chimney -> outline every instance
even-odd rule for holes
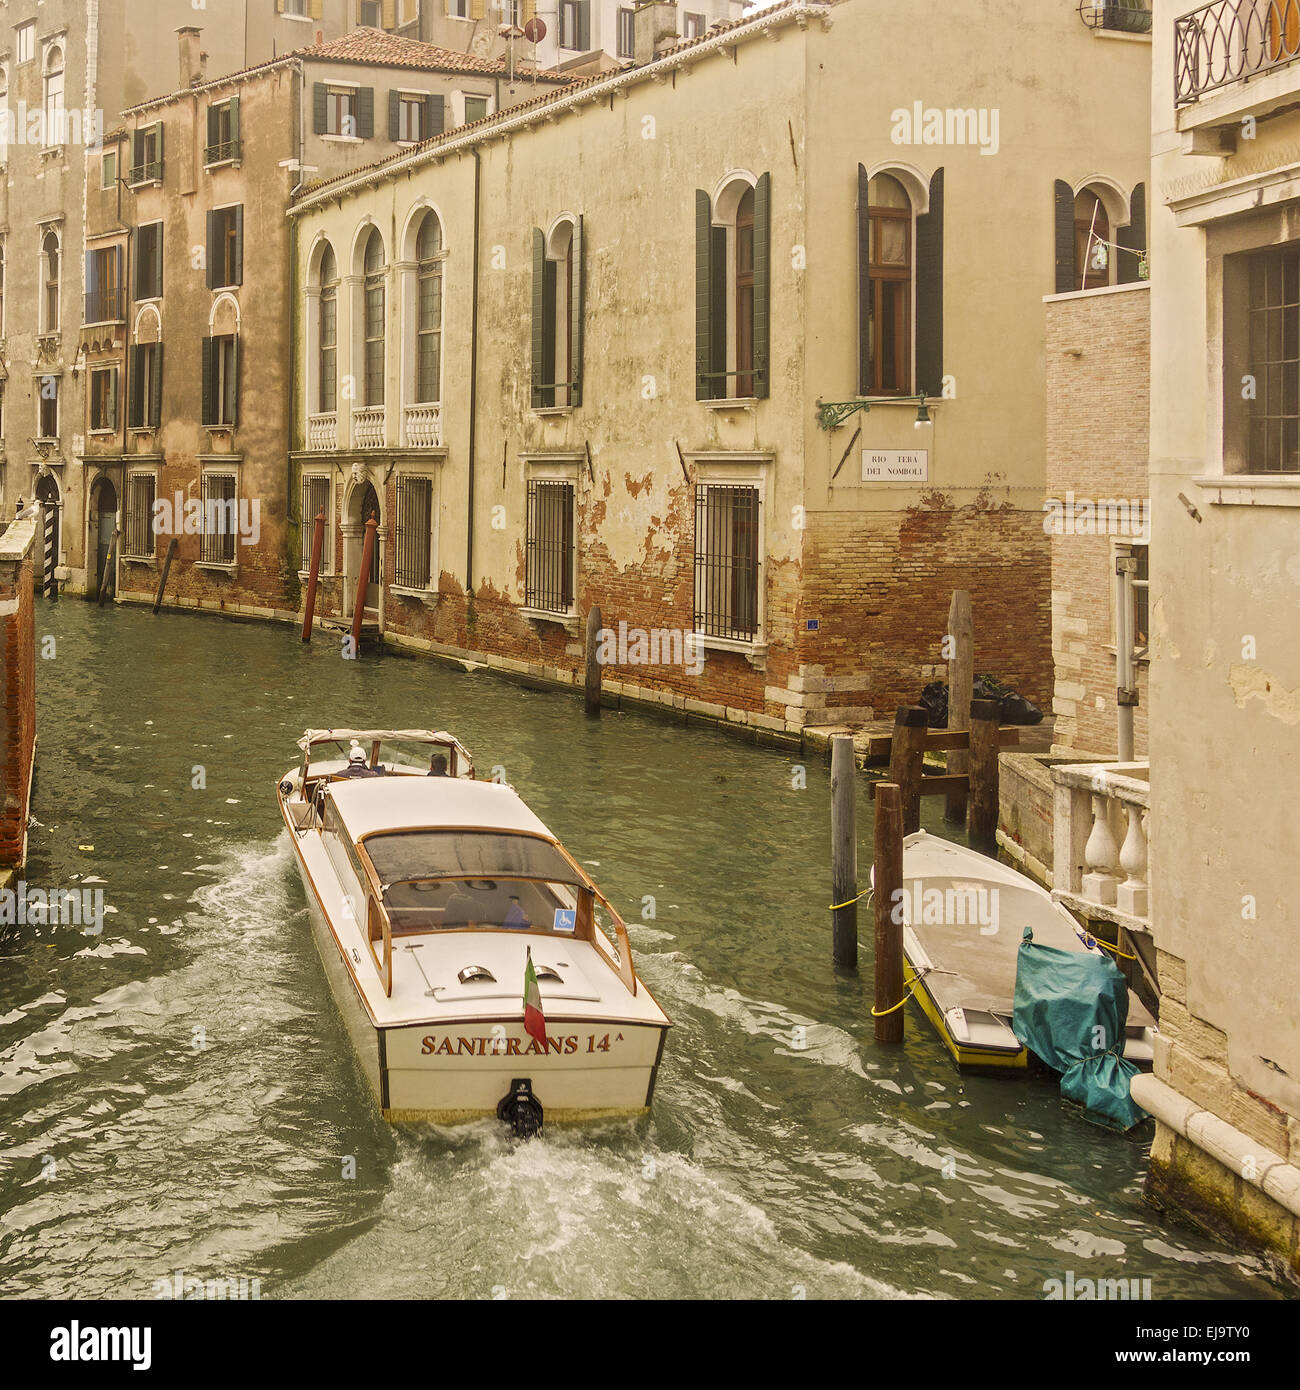
[[[180,87],[185,88],[193,85],[202,80],[203,56],[200,50],[201,28],[193,26],[182,26],[176,30],[178,38]]]
[[[647,3],[638,4],[634,11],[634,61],[636,66],[643,66],[653,61],[667,49],[679,43],[675,0],[647,0]]]

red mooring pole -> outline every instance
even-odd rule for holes
[[[304,618],[301,640],[305,643],[310,643],[312,633],[318,578],[323,546],[324,522],[325,518],[323,508],[314,519],[314,531]]]
[[[365,534],[351,634],[352,640],[352,655],[359,656],[360,651],[360,640],[365,604],[366,591],[376,543],[377,522],[373,514],[366,523]]]

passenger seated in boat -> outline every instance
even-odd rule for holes
[[[349,753],[347,769],[340,775],[347,777],[368,777],[382,775],[379,771],[368,766],[364,750],[359,746],[354,744]]]
[[[448,773],[448,762],[446,756],[440,753],[435,753],[431,758],[428,776],[446,776]]]

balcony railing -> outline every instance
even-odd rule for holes
[[[1147,845],[1146,821],[1149,799],[1149,763],[1072,764],[1053,766],[1054,798],[1053,897],[1081,915],[1115,921],[1129,930],[1149,932]]]
[[[125,320],[125,291],[119,288],[93,291],[85,293],[85,314],[83,322],[87,325],[105,323],[121,322]]]
[[[385,406],[378,406],[358,409],[352,413],[354,447],[361,449],[385,447]]]
[[[333,450],[337,448],[337,413],[331,412],[311,415],[308,417],[307,444],[309,451]]]
[[[130,168],[128,179],[128,183],[133,186],[162,180],[163,174],[163,164],[161,158],[150,161],[145,161]]]
[[[413,448],[441,446],[441,403],[425,403],[405,406],[403,421],[405,446]]]
[[[222,140],[205,146],[205,164],[210,165],[239,160],[241,156],[241,141],[237,138]]]
[[[1225,86],[1287,64],[1300,55],[1300,0],[1216,0],[1176,20],[1175,32],[1175,106],[1183,106]]]
[[[1149,0],[1079,0],[1078,11],[1084,23],[1090,27],[1109,31],[1142,34],[1151,32],[1152,12]]]

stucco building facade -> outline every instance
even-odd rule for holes
[[[698,636],[695,660],[648,658],[629,636],[605,677],[613,688],[688,710],[784,729],[854,720],[911,700],[940,663],[951,589],[974,593],[977,663],[1046,705],[1051,695],[1049,543],[1042,524],[1046,453],[1042,297],[1074,277],[1078,220],[1105,214],[1116,235],[1145,243],[1148,40],[1096,33],[1070,7],[992,19],[983,6],[958,5],[938,42],[953,45],[861,83],[863,52],[914,53],[909,6],[781,4],[691,43],[646,43],[644,61],[351,175],[306,187],[293,212],[298,250],[294,433],[300,574],[318,507],[330,518],[320,616],[346,626],[355,606],[364,519],[377,515],[379,543],[365,619],[387,639],[572,681],[582,662],[581,623],[593,603],[613,628]],[[366,317],[382,297],[389,327],[368,360],[383,389],[365,393]],[[1041,80],[1047,53],[1078,74],[1087,102]],[[321,359],[321,299],[338,336]],[[998,65],[971,68],[975,47],[1000,54]],[[935,90],[934,72],[964,73],[948,91]],[[349,388],[321,396],[321,373]]]

